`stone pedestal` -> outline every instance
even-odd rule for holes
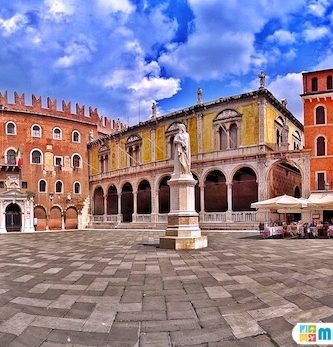
[[[197,249],[207,247],[207,236],[202,236],[198,221],[199,214],[195,211],[195,192],[194,188],[196,183],[192,175],[176,174],[172,174],[172,176],[168,183],[170,187],[170,212],[168,215],[168,224],[165,236],[160,238],[160,248],[181,250],[182,249]]]

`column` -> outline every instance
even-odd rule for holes
[[[155,192],[155,178],[154,176],[154,181],[151,187],[151,204],[152,208],[151,213],[151,221],[152,223],[156,223],[157,221],[157,210],[158,192]]]
[[[107,211],[107,195],[104,195],[103,198],[104,213],[103,217],[103,221],[106,222],[107,218],[106,219]]]
[[[205,204],[204,187],[205,187],[203,183],[202,185],[199,185],[200,191],[200,209],[199,216],[200,222],[204,222],[205,207],[204,209]]]
[[[120,224],[122,221],[121,205],[121,191],[118,195],[118,209],[117,220],[117,224]]]
[[[5,218],[5,213],[3,204],[3,200],[1,200],[0,203],[0,233],[4,233],[8,232],[6,231]]]
[[[226,215],[226,221],[228,222],[232,222],[232,213],[233,209],[232,204],[232,184],[233,183],[229,182],[227,184],[227,199],[228,209]]]
[[[132,221],[135,222],[136,222],[137,212],[137,191],[133,191],[133,210]]]
[[[227,149],[230,149],[230,131],[229,133],[230,128],[229,130],[230,125],[228,123],[228,128],[226,129],[227,141]]]
[[[61,215],[61,227],[63,231],[65,228],[65,223],[64,219],[65,215],[63,212]]]

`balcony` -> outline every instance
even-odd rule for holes
[[[6,157],[2,157],[0,160],[0,171],[16,171],[16,172],[20,171],[21,167],[18,163],[16,159],[17,159],[16,156],[12,155],[7,155]]]

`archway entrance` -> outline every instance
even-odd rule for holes
[[[65,217],[65,229],[77,229],[78,227],[78,213],[75,207],[70,207],[66,210]]]
[[[50,230],[57,230],[62,228],[62,213],[59,207],[53,206],[50,211],[50,215],[48,225]]]
[[[34,215],[37,220],[36,231],[46,230],[47,222],[47,216],[44,207],[40,206],[36,206],[34,210]]]
[[[16,204],[12,203],[7,206],[6,211],[6,228],[7,232],[21,231],[22,222],[21,211],[20,207]]]
[[[132,187],[130,183],[126,183],[123,187],[121,195],[121,211],[123,218],[123,222],[132,222],[132,215],[134,211],[133,198],[133,191]]]

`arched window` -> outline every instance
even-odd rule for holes
[[[13,122],[7,122],[6,127],[6,134],[9,135],[16,135],[16,124]]]
[[[37,124],[36,124],[32,126],[31,131],[31,135],[32,137],[36,137],[40,138],[41,136],[41,127]]]
[[[62,181],[58,180],[57,182],[56,180],[55,187],[55,193],[62,193],[63,191],[63,185]]]
[[[15,150],[11,149],[9,149],[6,154],[6,163],[10,165],[15,165],[16,163],[16,154]]]
[[[72,136],[72,142],[76,143],[80,143],[80,133],[77,131],[73,131]]]
[[[316,155],[319,156],[324,156],[326,153],[326,147],[325,138],[322,136],[321,136],[317,138],[316,143]]]
[[[80,194],[81,192],[81,186],[79,182],[75,182],[74,185],[74,194]]]
[[[53,139],[60,140],[62,139],[62,132],[60,128],[54,128],[53,131]]]
[[[237,136],[238,138],[237,130],[237,126],[236,124],[232,124],[229,129],[230,147],[232,149],[237,148],[238,146],[238,141]]]
[[[316,124],[325,124],[325,108],[322,106],[318,106],[316,109]]]
[[[227,135],[226,130],[224,126],[221,126],[219,129],[220,145],[220,150],[226,150],[227,148]]]
[[[327,88],[328,90],[333,89],[333,83],[332,76],[330,75],[328,76],[327,77]]]
[[[81,167],[81,159],[80,155],[76,154],[74,154],[72,158],[72,166],[73,168],[77,168]]]
[[[281,142],[281,135],[279,129],[277,129],[276,132],[276,142],[279,146]]]
[[[46,181],[44,180],[40,180],[38,186],[38,191],[42,193],[45,192],[46,192]]]
[[[32,150],[31,155],[31,163],[34,164],[42,164],[42,154],[40,150],[36,149],[34,150]]]
[[[314,91],[318,91],[318,79],[317,77],[313,77],[311,80],[311,90]]]

